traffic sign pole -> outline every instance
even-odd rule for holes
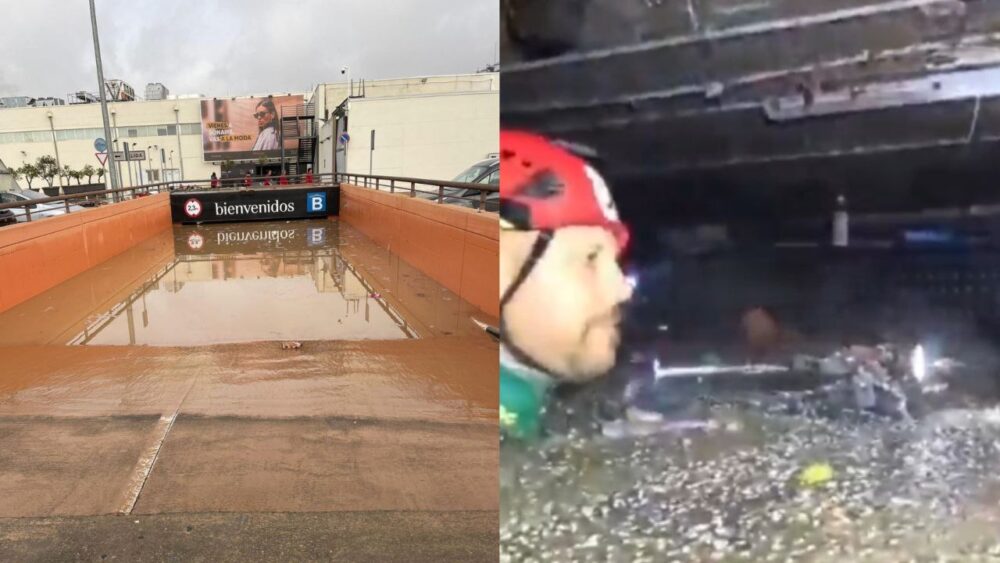
[[[111,131],[107,108],[107,102],[106,89],[103,71],[96,16],[96,12],[94,0],[90,0],[90,11],[96,64],[97,76],[104,133],[106,139],[111,137]],[[109,172],[112,189],[118,189],[120,185],[119,178],[114,169],[114,167],[110,167]],[[114,201],[118,200],[116,191],[115,194]]]

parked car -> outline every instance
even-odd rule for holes
[[[445,199],[445,203],[463,206],[475,209],[479,209],[480,197],[480,190],[474,189],[468,189],[466,190],[459,190],[455,197]],[[493,165],[483,174],[478,177],[473,183],[485,184],[499,187],[499,181],[500,171],[498,160],[495,160]],[[499,191],[487,193],[485,204],[485,210],[491,212],[498,212],[499,208]]]
[[[24,190],[0,193],[0,202],[5,203],[28,203],[32,220],[66,214],[66,207],[62,202],[30,203],[33,200],[49,198],[49,196],[33,190]],[[22,222],[27,221],[27,214],[24,208],[11,208],[18,222]],[[78,205],[73,204],[69,206],[70,212],[82,211],[84,208]]]
[[[479,192],[476,190],[469,190],[464,196],[472,199],[465,199],[452,201],[447,199],[445,203],[451,203],[474,209],[479,209]],[[490,212],[499,212],[499,191],[488,193],[485,200],[485,211]]]
[[[487,159],[477,162],[452,179],[453,182],[474,183],[499,183],[499,160],[497,155],[490,154]],[[447,198],[463,197],[471,191],[478,197],[478,190],[471,190],[463,188],[444,188],[445,203],[459,204],[463,200]],[[438,193],[418,192],[417,197],[433,200],[437,199]]]
[[[4,226],[17,223],[17,219],[13,211],[9,209],[0,210],[0,226]]]

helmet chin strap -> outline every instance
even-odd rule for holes
[[[504,319],[503,312],[504,307],[512,298],[517,289],[522,285],[548,247],[554,235],[553,230],[542,230],[533,245],[527,259],[522,265],[514,279],[501,298],[500,302],[501,314],[501,341],[514,358],[529,368],[550,374],[552,371],[533,358],[519,346],[515,344]]]
[[[502,296],[500,302],[501,313],[503,308],[510,300],[515,292],[524,282],[548,247],[554,235],[554,231],[550,230],[541,230],[532,247],[528,257],[522,265],[514,279]]]

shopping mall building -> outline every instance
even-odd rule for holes
[[[0,109],[0,170],[14,169],[50,154],[62,165],[78,170],[89,164],[95,168],[112,165],[111,152],[120,152],[118,166],[124,186],[158,181],[207,179],[213,172],[221,176],[241,176],[247,172],[300,173],[310,168],[317,172],[344,172],[442,179],[452,178],[471,164],[498,150],[499,110],[499,76],[496,72],[446,76],[320,84],[312,92],[268,94],[233,98],[181,97],[163,100],[108,103],[112,139],[105,139],[99,103]],[[34,189],[48,186],[40,177],[31,183]],[[13,188],[8,175],[0,190]],[[28,188],[24,177],[16,179],[19,188]],[[67,181],[58,177],[53,184]]]

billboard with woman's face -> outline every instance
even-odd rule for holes
[[[206,161],[236,160],[279,157],[281,153],[279,129],[280,125],[281,107],[290,107],[304,104],[303,95],[288,95],[262,98],[250,98],[201,100],[203,146]],[[295,139],[285,139],[285,151],[295,150],[298,144]]]

